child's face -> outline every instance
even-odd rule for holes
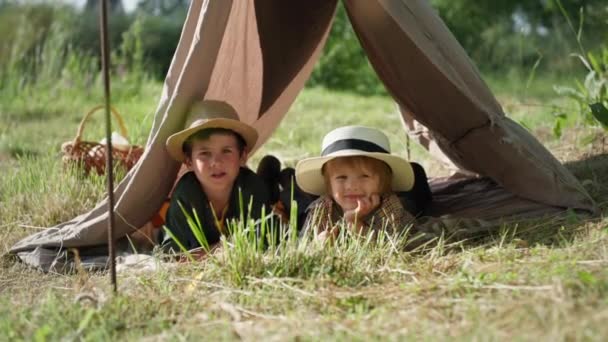
[[[240,153],[236,137],[230,134],[213,134],[207,139],[193,141],[191,153],[186,163],[195,173],[205,192],[209,195],[210,192],[220,193],[226,191],[230,191],[234,182],[238,175],[240,166],[246,162],[246,152]]]
[[[329,161],[326,170],[330,184],[331,196],[344,211],[355,209],[358,205],[357,201],[366,198],[370,199],[372,194],[378,194],[381,192],[380,177],[377,173],[373,173],[365,168],[358,166],[341,163],[333,161]]]

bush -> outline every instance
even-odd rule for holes
[[[584,66],[587,72],[583,81],[576,80],[574,86],[558,87],[554,87],[557,93],[568,97],[576,103],[577,110],[576,114],[578,119],[579,124],[587,126],[600,126],[606,131],[608,131],[608,37],[596,51],[587,50],[582,43],[582,24],[579,24],[579,31],[575,30],[572,20],[563,6],[560,0],[556,0],[564,18],[568,24],[570,29],[575,36],[578,45],[579,53],[573,54]],[[561,121],[565,120],[570,113],[557,113],[557,118],[554,131],[558,137],[561,133]],[[599,136],[602,140],[602,146],[604,143],[605,137],[603,133],[597,134],[594,131],[586,140],[592,143]],[[583,17],[579,18],[582,22]]]
[[[310,78],[308,85],[313,86],[323,86],[330,89],[343,90],[349,90],[357,93],[366,95],[379,94],[385,94],[386,92],[382,84],[368,61],[365,53],[351,25],[344,8],[340,2],[334,23],[323,52]]]
[[[154,16],[150,16],[139,14],[132,23],[128,31],[124,32],[123,39],[133,37],[141,45],[142,57],[147,73],[151,74],[160,79],[164,79],[169,67],[179,40],[184,18],[171,18]],[[128,54],[128,50],[123,52]]]
[[[571,72],[581,67],[567,54],[576,48],[569,36],[569,28],[563,18],[556,19],[554,5],[556,0],[543,3],[501,0],[476,2],[471,0],[452,1],[432,0],[431,2],[453,33],[482,71],[496,74],[507,73],[510,69]],[[53,42],[56,57],[53,74],[57,74],[68,59],[67,55],[77,56],[70,62],[90,66],[99,60],[99,21],[95,12],[81,12],[70,6],[39,2],[31,4],[14,1],[0,1],[0,33],[4,39],[0,47],[0,76],[12,73],[19,76],[17,83],[30,82],[34,79],[41,80],[37,74],[40,67],[47,68],[48,61],[40,58],[46,42]],[[165,16],[151,15],[143,6],[136,14],[129,14],[119,11],[110,14],[110,45],[114,53],[112,64],[120,76],[135,72],[135,79],[140,80],[143,75],[163,80],[170,65],[186,13],[182,7]],[[340,2],[332,29],[324,50],[311,76],[308,85],[355,92],[362,95],[387,94],[371,66],[348,19],[345,9]],[[605,19],[608,7],[595,0],[588,0],[584,8],[585,21],[580,25],[588,31],[600,32],[587,40],[587,45],[592,49],[608,36]],[[572,14],[580,4],[569,4],[565,11]]]

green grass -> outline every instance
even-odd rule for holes
[[[43,274],[7,257],[0,259],[0,335],[8,340],[199,340],[203,339],[402,340],[602,340],[608,333],[605,320],[608,315],[608,222],[601,216],[590,221],[573,215],[561,219],[549,218],[507,226],[492,236],[463,243],[438,243],[418,252],[404,252],[390,243],[366,244],[352,238],[327,249],[308,241],[290,240],[265,252],[247,242],[245,230],[224,241],[224,246],[201,262],[174,264],[153,263],[157,271],[140,271],[137,267],[118,272],[119,295],[112,294],[107,274],[77,272],[69,275]],[[93,207],[103,196],[106,187],[102,177],[84,178],[77,171],[63,169],[58,147],[73,136],[84,112],[101,101],[100,92],[57,87],[54,94],[32,92],[18,98],[0,97],[0,253],[4,253],[20,238],[68,219]],[[321,89],[306,89],[298,98],[274,135],[249,161],[253,168],[264,153],[276,154],[288,165],[319,152],[321,137],[337,125],[360,124],[381,128],[388,134],[395,152],[405,154],[406,140],[393,103],[386,97],[364,97]],[[599,204],[603,216],[608,206],[608,158],[587,156],[587,152],[599,152],[576,144],[572,136],[586,133],[579,129],[567,130],[561,141],[552,137],[550,115],[542,106],[529,106],[525,103],[566,103],[561,99],[533,92],[523,94],[511,92],[498,79],[489,82],[512,117],[529,121],[530,129],[563,160],[571,161],[569,166]],[[145,81],[139,91],[129,90],[128,83],[116,82],[114,105],[124,115],[134,143],[145,143],[161,84]],[[412,157],[427,166],[435,165],[422,149],[413,146]],[[103,135],[101,120],[87,128],[88,139],[97,140]],[[548,88],[554,79],[535,79]]]
[[[608,332],[603,321],[607,313],[608,273],[605,269],[607,233],[595,226],[587,225],[577,229],[575,234],[561,246],[550,246],[540,243],[523,247],[521,240],[495,238],[475,247],[447,250],[437,247],[423,254],[391,253],[386,249],[363,248],[353,249],[351,244],[339,245],[324,253],[322,249],[288,250],[282,259],[297,257],[305,270],[307,256],[333,255],[331,260],[321,258],[315,261],[316,270],[293,275],[278,276],[271,273],[278,258],[269,257],[254,268],[265,272],[251,272],[237,285],[232,277],[234,271],[225,260],[231,257],[243,257],[232,251],[221,252],[201,263],[166,266],[153,273],[119,272],[119,296],[111,296],[106,275],[77,274],[72,276],[41,275],[14,263],[5,268],[14,278],[0,278],[3,283],[0,329],[4,336],[16,339],[31,339],[41,335],[53,340],[65,338],[137,340],[144,336],[157,339],[236,339],[240,338],[255,339],[389,339],[518,339],[599,340]],[[32,291],[23,289],[25,284],[38,287]],[[253,266],[239,271],[254,271]]]

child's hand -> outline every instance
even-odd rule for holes
[[[377,194],[372,194],[371,196],[358,201],[358,206],[356,210],[358,210],[358,217],[363,218],[365,217],[374,210],[380,205],[380,196]]]
[[[323,243],[328,242],[332,242],[338,237],[339,233],[340,232],[339,227],[335,227],[331,228],[328,228],[316,235],[316,239],[321,242]]]
[[[344,214],[345,221],[349,223],[353,223],[357,220],[361,220],[376,208],[380,205],[380,196],[377,194],[372,194],[370,197],[366,197],[357,201],[357,206],[355,209],[346,211]]]
[[[380,205],[380,196],[377,194],[373,194],[369,197],[367,197],[357,201],[358,205],[355,209],[344,212],[344,218],[346,222],[352,225],[356,223],[356,227],[354,227],[358,234],[364,231],[362,221],[364,217],[365,217]]]

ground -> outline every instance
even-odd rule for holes
[[[5,256],[0,263],[0,335],[9,340],[83,339],[160,340],[240,339],[251,340],[321,339],[352,340],[385,339],[495,340],[500,339],[535,340],[599,340],[608,335],[608,270],[608,222],[604,217],[608,207],[608,158],[599,138],[593,143],[581,143],[582,137],[599,131],[572,123],[559,140],[554,137],[550,120],[552,106],[564,105],[559,98],[541,96],[530,98],[500,93],[501,103],[514,119],[524,124],[575,174],[598,205],[598,214],[587,216],[570,213],[560,218],[550,217],[503,227],[492,235],[475,241],[437,243],[422,251],[404,252],[387,242],[373,245],[357,242],[341,243],[330,249],[312,245],[289,245],[273,254],[256,251],[240,240],[202,262],[173,265],[153,263],[154,271],[128,269],[118,273],[118,294],[112,293],[107,273],[43,274]],[[38,101],[3,102],[0,124],[0,253],[5,253],[18,239],[82,213],[103,197],[104,181],[101,177],[85,178],[61,166],[59,144],[72,138],[82,114],[99,100],[94,96],[77,96],[55,103],[51,95]],[[356,123],[378,127],[386,131],[396,153],[405,154],[407,144],[392,102],[386,97],[365,97],[310,88],[299,97],[273,138],[250,160],[253,166],[266,152],[278,155],[287,165],[318,152],[321,137],[333,126]],[[133,142],[144,144],[151,121],[159,84],[146,85],[138,97],[117,96],[115,106],[123,112]],[[423,163],[431,175],[442,175],[443,169],[417,146],[412,146],[412,158]],[[101,124],[91,124],[86,131],[89,137],[102,136]]]

